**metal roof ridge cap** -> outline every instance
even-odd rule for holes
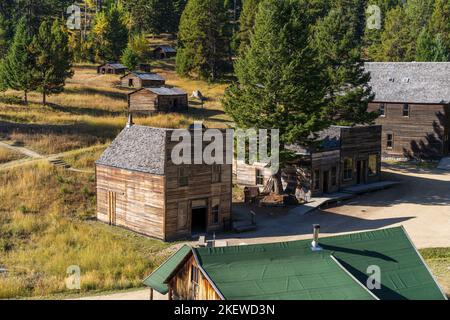
[[[341,264],[333,254],[331,254],[330,257],[338,266],[340,268],[349,276],[359,285],[367,292],[376,300],[380,300],[380,298],[379,298],[365,286],[352,274]]]
[[[197,253],[195,249],[196,248],[192,248],[193,255],[198,267],[211,285],[222,300],[226,300],[225,298],[214,282],[209,276],[200,263],[198,259]]]
[[[400,226],[400,227],[403,231],[406,237],[414,249],[416,253],[419,257],[423,264],[435,283],[437,287],[443,296],[445,300],[448,300],[447,296],[443,290],[440,286],[435,277],[431,271],[423,258],[409,236],[409,235],[403,225]]]

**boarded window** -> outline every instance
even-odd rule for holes
[[[313,185],[314,190],[319,190],[320,188],[320,172],[319,170],[315,170],[314,173],[314,187]]]
[[[211,211],[212,215],[212,223],[214,224],[218,224],[220,219],[219,220],[220,214],[220,199],[213,199],[212,203],[212,207]]]
[[[353,176],[353,159],[349,157],[348,157],[344,159],[344,163],[343,178],[345,180],[351,180]]]
[[[212,168],[212,183],[217,183],[221,182],[222,165],[213,165]]]
[[[393,135],[392,133],[387,133],[386,138],[386,145],[387,149],[392,149],[394,144],[394,140]]]
[[[331,172],[331,184],[332,186],[336,186],[337,184],[337,167],[332,167]]]
[[[263,171],[260,169],[256,169],[256,185],[264,185],[264,178]]]
[[[368,168],[368,175],[371,176],[377,175],[377,167],[378,169],[377,162],[377,155],[369,155]]]
[[[186,228],[187,224],[187,211],[188,211],[187,207],[187,203],[186,201],[182,201],[178,203],[178,220],[177,225],[178,229],[182,229]]]
[[[198,284],[199,280],[199,272],[198,268],[192,265],[191,268],[191,282],[195,284]]]
[[[384,117],[385,115],[385,104],[383,103],[382,102],[379,106],[379,108],[380,116]]]
[[[185,167],[179,167],[178,170],[178,186],[181,187],[188,186],[189,182],[188,175],[189,177],[189,170]]]
[[[410,115],[410,108],[409,104],[403,104],[403,116],[405,117],[409,117]]]

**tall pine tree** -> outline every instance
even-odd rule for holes
[[[243,53],[248,47],[250,43],[250,38],[253,31],[255,20],[256,15],[258,11],[258,7],[261,0],[244,0],[243,7],[239,20],[240,29],[238,35],[239,53]]]
[[[31,46],[31,50],[36,60],[36,64],[33,70],[33,77],[37,90],[42,93],[42,102],[44,106],[47,102],[47,95],[61,93],[64,89],[66,79],[72,76],[71,65],[71,55],[68,43],[68,35],[65,29],[61,25],[60,20],[55,20],[52,24],[48,19],[41,23],[38,34],[34,38]]]
[[[314,29],[314,35],[312,43],[317,52],[317,58],[320,62],[327,90],[325,98],[330,124],[336,124],[349,125],[371,123],[378,115],[367,112],[368,103],[374,98],[369,85],[370,75],[364,71],[364,66],[361,57],[363,38],[363,32],[365,23],[364,14],[364,8],[359,0],[333,0],[331,9],[325,17],[319,21]]]
[[[178,36],[177,67],[177,74],[184,76],[190,76],[215,81],[223,72],[227,67],[230,42],[230,35],[226,33],[227,16],[224,10],[223,0],[190,0],[187,4],[185,9],[181,18]]]
[[[15,90],[24,92],[24,100],[26,104],[28,101],[28,93],[35,89],[32,72],[35,66],[35,60],[30,48],[32,40],[32,36],[27,24],[27,20],[24,17],[19,20],[14,37],[13,41],[0,67],[0,74],[3,79],[3,86]]]
[[[448,56],[446,61],[449,61],[450,57],[450,0],[436,0],[432,16],[430,22],[429,28],[433,34],[437,37],[436,41],[441,44],[442,48],[444,52],[444,56]]]
[[[263,0],[259,8],[249,46],[236,62],[235,69],[238,81],[227,90],[223,101],[225,110],[240,128],[273,129],[280,129],[280,157],[281,167],[291,155],[285,148],[286,144],[309,141],[310,134],[326,127],[326,111],[323,104],[323,98],[326,92],[319,66],[316,60],[316,52],[309,47],[310,29],[317,18],[318,8],[308,0]],[[281,170],[273,176],[274,192],[281,192]]]

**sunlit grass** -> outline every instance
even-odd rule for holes
[[[0,146],[0,164],[1,164],[17,160],[24,158],[25,157],[21,154],[12,150],[5,148]]]

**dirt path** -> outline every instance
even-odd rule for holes
[[[131,291],[120,293],[109,294],[105,295],[93,296],[86,297],[75,299],[73,300],[150,300],[150,293],[149,289],[140,289],[142,290]],[[167,300],[167,296],[162,295],[155,291],[154,292],[153,300]]]

